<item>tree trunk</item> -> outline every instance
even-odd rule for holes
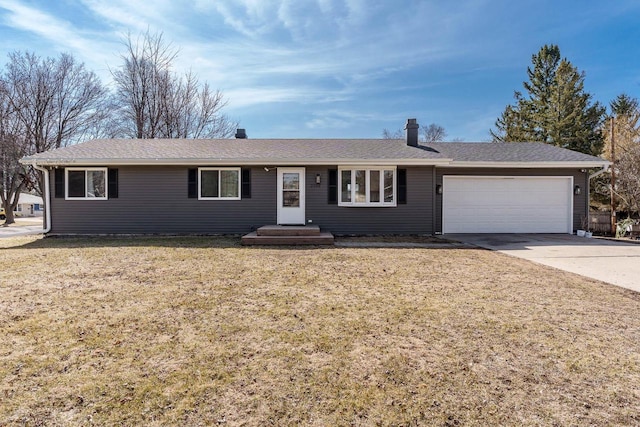
[[[6,218],[4,224],[2,225],[7,226],[15,223],[15,217],[13,209],[5,209],[5,214]]]

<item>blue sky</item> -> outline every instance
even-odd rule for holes
[[[228,99],[227,114],[246,128],[249,138],[380,138],[383,128],[399,129],[409,117],[416,117],[422,125],[434,122],[446,127],[449,139],[458,138],[468,141],[489,140],[488,131],[508,103],[512,102],[513,90],[520,90],[533,54],[544,44],[559,44],[562,54],[586,74],[585,89],[606,105],[621,92],[640,98],[640,2],[633,0],[600,1],[582,0],[491,0],[423,1],[407,0],[0,0],[0,64],[5,64],[8,51],[28,50],[45,57],[68,51],[102,77],[103,83],[111,84],[109,69],[119,66],[123,34],[160,31],[181,53],[175,65],[177,71],[192,69],[203,80],[222,91]]]

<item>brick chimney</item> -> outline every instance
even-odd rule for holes
[[[246,129],[238,128],[236,132],[235,137],[237,139],[247,139]]]
[[[407,145],[415,147],[419,146],[418,145],[418,132],[419,126],[416,119],[412,118],[413,119],[408,119],[404,129],[405,129],[406,141]]]

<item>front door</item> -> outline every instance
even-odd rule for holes
[[[278,205],[277,216],[278,224],[285,225],[305,225],[305,168],[277,168],[278,186],[277,201]]]

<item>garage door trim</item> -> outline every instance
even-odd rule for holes
[[[443,234],[448,233],[450,234],[454,232],[447,230],[447,209],[452,199],[447,197],[448,184],[454,180],[503,180],[507,179],[522,180],[540,180],[559,179],[566,180],[566,193],[567,201],[566,222],[563,233],[572,234],[573,230],[573,205],[574,201],[573,194],[573,188],[574,176],[568,176],[547,175],[537,176],[500,175],[443,175],[442,222],[442,230]],[[491,231],[477,231],[480,232],[491,233]],[[497,217],[495,221],[501,221]],[[501,231],[494,231],[498,233]],[[504,231],[505,233],[510,231]]]

